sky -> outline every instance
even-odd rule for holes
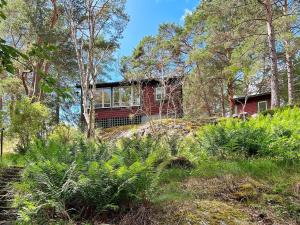
[[[123,38],[120,42],[120,48],[116,54],[117,59],[119,59],[123,56],[130,55],[134,49],[142,39],[144,36],[157,34],[158,30],[160,24],[170,22],[178,23],[179,24],[183,24],[184,19],[184,15],[189,13],[199,4],[199,0],[127,0],[126,11],[129,16],[130,16],[130,20],[123,34]],[[118,72],[116,70],[111,76],[111,80],[118,80],[122,79]]]

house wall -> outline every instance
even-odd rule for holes
[[[144,85],[142,89],[143,90],[142,97],[142,111],[144,115],[152,116],[161,114],[162,115],[182,115],[182,91],[181,87],[173,88],[175,87],[171,86],[167,88],[166,99],[163,101],[157,101],[155,98],[155,89],[156,85]]]
[[[158,85],[152,84],[142,84],[141,87],[141,106],[137,107],[138,106],[130,107],[122,107],[100,108],[96,109],[95,113],[96,115],[96,120],[108,119],[113,118],[122,118],[136,116],[145,116],[150,117],[155,115],[159,115],[161,111],[161,115],[182,115],[182,92],[181,87],[173,88],[175,87],[170,86],[169,90],[167,90],[167,96],[171,96],[170,98],[161,103],[160,101],[156,101],[155,96],[155,87]]]
[[[138,107],[134,106],[134,107],[118,107],[96,109],[95,113],[96,115],[96,120],[113,118],[114,117],[130,117],[130,116],[139,114],[140,110],[140,107]]]
[[[244,111],[245,112],[246,112],[250,115],[252,115],[258,112],[258,102],[263,101],[267,101],[268,105],[268,109],[272,108],[271,107],[271,97],[269,96],[259,96],[257,97],[249,98],[246,103],[246,105]],[[235,104],[237,107],[237,112],[238,114],[243,112],[243,108],[244,100],[241,101],[243,104],[236,102]]]

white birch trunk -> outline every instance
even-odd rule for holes
[[[276,47],[275,36],[273,24],[273,13],[272,6],[273,0],[265,0],[264,2],[265,10],[267,21],[268,42],[269,48],[269,54],[271,61],[271,108],[274,108],[279,106],[279,93],[278,95],[279,90],[278,71]]]

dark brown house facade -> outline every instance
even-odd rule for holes
[[[264,93],[260,94],[252,95],[245,97],[238,97],[234,99],[235,105],[235,114],[247,113],[249,115],[253,115],[260,112],[270,109],[271,105],[271,93],[267,92],[269,93]]]
[[[132,124],[139,124],[157,118],[181,117],[183,113],[182,106],[182,91],[181,78],[171,78],[164,81],[153,79],[149,79],[138,81],[128,81],[105,83],[98,83],[96,86],[96,97],[95,110],[97,127],[106,128],[116,126]]]

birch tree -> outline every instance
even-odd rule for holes
[[[258,2],[262,5],[264,9],[265,15],[266,24],[268,41],[269,53],[271,69],[271,80],[270,84],[271,90],[271,108],[278,107],[279,105],[279,94],[278,63],[278,58],[276,50],[276,43],[274,25],[274,9],[273,11],[274,1],[272,0],[258,0]]]
[[[66,14],[68,26],[70,30],[71,37],[76,53],[77,60],[80,77],[81,92],[83,116],[86,125],[87,137],[95,137],[95,101],[96,83],[103,73],[103,63],[110,57],[117,45],[117,44],[128,21],[128,17],[125,12],[125,6],[126,0],[63,0],[64,10]]]

